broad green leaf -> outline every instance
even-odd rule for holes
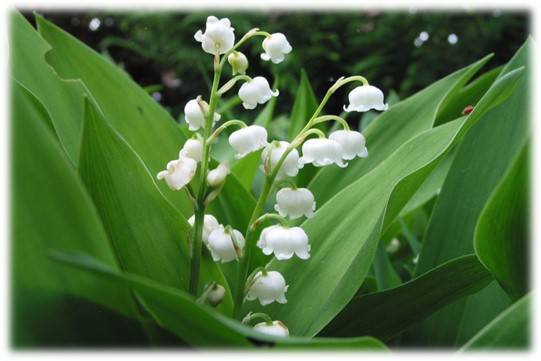
[[[187,289],[189,280],[189,252],[188,241],[191,228],[184,218],[160,193],[152,176],[141,160],[124,140],[109,126],[91,103],[86,99],[85,106],[85,122],[80,163],[80,174],[96,206],[117,255],[121,268],[177,288]],[[214,262],[205,257],[202,266],[202,279],[201,284],[213,280],[228,288],[223,276]],[[229,291],[221,308],[228,314],[231,310],[231,299]]]
[[[469,255],[454,259],[400,286],[383,291],[357,296],[341,311],[321,333],[325,336],[343,337],[347,336],[368,335],[385,340],[389,340],[412,325],[430,315],[435,311],[456,300],[479,291],[492,282],[492,277],[474,255]]]
[[[309,187],[314,194],[318,205],[322,205],[344,188],[372,170],[409,140],[424,131],[432,128],[440,105],[448,96],[461,87],[488,61],[489,57],[487,57],[440,80],[410,97],[396,104],[376,118],[364,132],[369,153],[369,157],[362,159],[356,159],[349,162],[349,166],[345,170],[337,167],[327,167],[321,170],[310,182]]]
[[[402,283],[401,279],[393,267],[391,263],[388,255],[386,251],[384,242],[380,240],[378,244],[374,260],[374,269],[379,290],[382,290],[398,286]]]
[[[513,73],[526,63],[528,55],[528,44],[525,44],[505,68],[500,76],[478,104],[475,111],[468,117],[474,116],[483,106],[483,100],[490,94],[496,93],[496,102],[501,104],[488,111],[467,135],[459,147],[434,209],[424,241],[416,273],[421,274],[453,258],[473,252],[473,244],[474,230],[482,210],[494,189],[512,161],[524,145],[528,136],[528,70],[524,71],[512,95],[504,101],[500,96],[509,91],[497,90],[501,80]],[[510,303],[498,284],[494,283],[478,294],[460,301],[443,309],[422,323],[412,334],[418,344],[450,347],[464,343]]]
[[[46,60],[62,78],[78,80],[86,87],[89,96],[99,108],[110,125],[125,140],[154,176],[166,166],[167,162],[178,157],[178,153],[187,136],[170,115],[125,73],[114,64],[53,24],[36,15],[39,32],[53,48],[46,55]],[[247,223],[248,219],[243,218],[250,213],[255,204],[253,197],[239,182],[234,175],[230,175],[220,197],[220,205],[211,209],[221,222],[235,225]],[[184,192],[172,192],[163,181],[157,185],[166,198],[187,218],[193,214],[191,203]],[[246,203],[242,208],[246,212],[240,212],[238,208],[232,208],[240,197]]]
[[[12,342],[17,347],[64,345],[103,344],[112,340],[125,343],[130,336],[145,344],[145,340],[137,323],[121,318],[119,312],[129,316],[135,313],[134,305],[127,290],[106,280],[99,280],[82,274],[66,277],[70,270],[51,262],[48,256],[51,249],[73,252],[85,252],[114,270],[118,267],[109,241],[91,201],[67,156],[48,126],[47,113],[42,104],[27,90],[18,83],[13,83],[11,89],[12,153],[12,194],[11,207],[12,213],[11,252],[13,325]],[[118,312],[107,312],[103,305],[108,306]]]
[[[51,48],[19,12],[11,12],[10,59],[12,76],[34,94],[43,104],[50,116],[55,132],[68,157],[73,164],[77,163],[79,154],[80,140],[82,129],[83,103],[82,95],[84,90],[80,83],[61,80],[55,73],[53,69],[45,62],[44,54]]]
[[[159,324],[177,335],[192,345],[196,346],[237,348],[258,346],[267,349],[312,349],[316,348],[363,349],[382,350],[386,347],[379,341],[370,337],[344,338],[322,338],[274,337],[257,332],[228,317],[216,312],[208,306],[196,303],[187,294],[180,290],[162,285],[145,278],[128,273],[116,271],[88,256],[74,255],[62,253],[55,253],[54,258],[86,272],[90,272],[101,278],[105,278],[130,287],[138,293],[142,299],[145,306]]]
[[[454,94],[448,97],[446,102],[441,107],[436,119],[435,124],[441,124],[454,119],[459,116],[462,115],[463,111],[468,105],[475,106],[480,99],[493,83],[501,72],[502,68],[501,66],[490,70],[482,74],[467,85],[460,89]]]
[[[495,318],[466,343],[461,349],[461,351],[483,350],[488,350],[492,351],[505,349],[506,350],[514,349],[519,350],[526,350],[530,344],[531,295],[530,293],[515,302]]]
[[[513,300],[520,298],[528,291],[529,227],[529,178],[529,155],[527,144],[501,180],[490,197],[481,213],[475,230],[474,245],[475,251],[482,263],[489,269],[496,279]]]
[[[295,101],[293,105],[289,119],[290,123],[289,128],[288,137],[290,141],[295,137],[306,124],[309,118],[317,108],[318,102],[315,95],[304,68],[300,74],[300,79],[298,89],[295,97]]]
[[[344,189],[316,212],[314,216],[302,224],[311,241],[311,257],[308,262],[295,259],[286,262],[272,261],[269,265],[270,269],[278,269],[290,285],[287,295],[289,300],[287,307],[273,304],[265,308],[272,316],[285,322],[294,335],[314,336],[348,303],[362,283],[372,261],[380,234],[399,213],[402,208],[441,158],[494,103],[502,100],[502,94],[509,94],[509,89],[513,89],[522,72],[518,70],[500,79],[476,111],[466,118],[461,118],[420,134],[404,144],[378,167]],[[245,310],[261,309],[255,302],[246,302]]]

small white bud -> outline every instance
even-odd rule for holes
[[[156,178],[159,180],[165,179],[166,182],[171,189],[176,190],[180,190],[192,180],[195,175],[197,167],[197,162],[190,158],[182,157],[177,160],[170,161],[167,165],[167,169],[158,173]]]
[[[246,82],[240,87],[238,95],[243,102],[243,107],[246,109],[253,109],[259,104],[264,104],[274,96],[275,97],[279,95],[279,91],[277,90],[272,91],[268,82],[264,77],[258,76],[249,81]]]
[[[289,216],[290,219],[295,219],[304,216],[308,218],[312,217],[316,207],[316,203],[312,192],[306,188],[300,188],[294,189],[286,187],[279,190],[276,195],[276,201],[275,210],[283,217]]]
[[[348,98],[350,103],[348,107],[344,106],[344,110],[347,112],[357,111],[358,112],[365,112],[374,109],[380,111],[384,111],[388,109],[388,104],[384,104],[384,95],[382,91],[376,87],[369,85],[363,85],[355,88],[349,93]]]
[[[209,214],[205,214],[204,217],[202,233],[202,241],[206,244],[207,244],[209,235],[215,230],[220,228],[222,227],[214,216]],[[193,227],[195,222],[195,215],[193,215],[188,219],[188,223]]]
[[[222,162],[214,169],[209,172],[208,171],[207,180],[208,185],[215,188],[220,186],[224,183],[227,176],[230,172],[230,170],[227,163],[226,162]]]
[[[247,58],[243,53],[238,51],[234,51],[228,56],[227,60],[230,65],[231,65],[233,74],[234,75],[238,73],[243,75],[246,74],[246,71],[249,65],[248,59]]]
[[[256,274],[246,296],[247,300],[252,300],[259,299],[261,305],[265,306],[274,302],[275,301],[282,304],[288,303],[285,294],[289,286],[287,285],[285,280],[279,272],[275,271],[263,272],[259,271]]]
[[[193,99],[188,101],[184,109],[185,119],[189,126],[189,131],[196,131],[205,125],[205,114],[198,102],[197,99]],[[218,121],[221,117],[219,113],[214,113],[214,122]]]
[[[301,168],[306,164],[312,163],[314,166],[319,167],[335,164],[343,168],[347,166],[347,163],[344,163],[342,159],[343,151],[342,146],[336,141],[328,139],[309,139],[302,145],[302,156],[299,160],[299,164]]]
[[[268,144],[267,139],[267,132],[265,128],[261,126],[256,125],[253,125],[240,129],[232,133],[229,137],[229,141],[230,145],[234,148],[237,153],[236,158],[238,159],[243,157],[249,153],[256,151],[264,147]]]
[[[275,166],[286,150],[290,143],[285,141],[273,141],[272,143],[268,144],[262,152],[261,157],[263,164],[268,160],[270,169],[267,169],[265,165],[261,169],[266,173],[271,171]],[[298,162],[299,158],[299,152],[294,148],[286,157],[277,175],[277,180],[288,176],[293,177],[297,175],[299,171],[299,166]]]
[[[225,288],[222,286],[218,284],[213,284],[206,294],[206,298],[205,301],[214,307],[221,303],[225,295]]]
[[[221,227],[211,232],[208,238],[207,246],[210,252],[212,257],[215,262],[219,261],[223,263],[229,262],[238,259],[242,254],[245,243],[245,240],[242,234],[237,230]]]
[[[197,31],[194,36],[195,40],[202,43],[202,47],[205,52],[216,55],[224,54],[225,53],[232,49],[235,39],[234,29],[231,25],[231,21],[227,18],[219,19],[214,16],[208,16],[206,23],[206,26],[204,34],[201,29]]]
[[[274,63],[281,63],[284,59],[284,55],[290,53],[292,50],[292,48],[284,34],[280,33],[275,33],[270,36],[264,39],[262,45],[265,53],[261,54],[261,59],[268,61],[270,60]]]
[[[287,327],[280,321],[274,321],[270,324],[263,322],[259,323],[254,326],[253,329],[260,332],[268,335],[281,337],[285,337],[289,336],[289,331]]]
[[[274,254],[277,260],[286,260],[291,258],[295,254],[301,259],[305,260],[311,257],[309,253],[311,247],[309,243],[308,237],[302,228],[298,227],[292,227],[290,228],[279,225],[274,225],[264,229],[261,233],[260,238],[257,243],[257,246],[262,249],[263,253],[266,255]]]
[[[179,158],[185,157],[190,158],[198,162],[202,160],[203,147],[201,139],[195,139],[191,138],[186,141],[183,147],[179,153]]]
[[[345,160],[349,160],[353,159],[357,156],[361,158],[364,158],[368,156],[368,152],[365,143],[365,138],[360,132],[348,130],[339,130],[335,131],[329,135],[329,139],[337,142],[341,145],[343,150],[342,157]]]

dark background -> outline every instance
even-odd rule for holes
[[[442,77],[492,52],[496,54],[486,69],[504,64],[527,38],[529,30],[529,15],[525,12],[506,12],[495,10],[488,12],[418,12],[414,11],[394,12],[363,11],[311,13],[307,12],[216,12],[208,11],[188,14],[180,12],[86,12],[82,13],[37,11],[122,67],[177,119],[187,101],[199,94],[208,94],[212,63],[211,55],[204,53],[192,36],[199,28],[204,30],[206,18],[209,14],[230,18],[238,40],[250,28],[257,27],[269,32],[284,32],[294,49],[283,63],[276,65],[260,60],[261,39],[257,38],[241,48],[250,60],[249,75],[265,75],[271,81],[279,74],[281,96],[277,105],[279,113],[289,113],[297,86],[301,68],[305,69],[319,99],[333,81],[343,75],[362,74],[388,94],[392,89],[402,99]],[[329,105],[339,110],[344,102],[344,98],[334,97]],[[33,22],[32,12],[22,12]],[[449,40],[454,37],[457,41],[453,45]]]

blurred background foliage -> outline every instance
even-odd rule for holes
[[[275,65],[260,60],[261,47],[259,39],[241,48],[251,61],[247,74],[279,78],[279,87],[282,94],[277,104],[277,114],[290,112],[298,85],[300,70],[305,69],[318,99],[322,96],[333,81],[342,75],[363,74],[371,82],[398,99],[403,99],[453,71],[467,65],[491,52],[496,54],[488,67],[495,67],[508,61],[526,38],[529,28],[528,13],[493,10],[489,12],[420,12],[412,10],[400,12],[355,11],[345,12],[217,12],[209,10],[190,14],[179,12],[90,12],[78,13],[38,11],[86,44],[105,55],[124,69],[176,118],[180,120],[185,102],[199,94],[208,94],[212,62],[210,56],[202,51],[192,36],[200,28],[204,29],[206,16],[211,13],[219,17],[230,17],[238,39],[252,27],[261,27],[268,32],[284,32],[295,50],[284,63]],[[339,96],[332,99],[329,108],[339,111],[345,99]],[[25,12],[29,21],[34,22],[32,12]]]

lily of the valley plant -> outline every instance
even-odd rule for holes
[[[256,331],[286,337],[289,333],[286,325],[264,313],[241,314],[243,302],[259,302],[263,306],[276,302],[287,308],[287,289],[296,285],[289,284],[279,272],[261,266],[249,273],[250,260],[256,252],[272,255],[279,261],[284,262],[295,257],[309,262],[311,247],[309,237],[301,227],[289,227],[289,220],[312,216],[316,208],[316,200],[308,188],[296,188],[293,178],[305,164],[321,167],[330,166],[347,167],[349,161],[357,157],[363,158],[369,156],[362,133],[349,129],[348,122],[336,115],[320,115],[329,99],[340,87],[352,82],[361,83],[349,93],[349,104],[343,108],[348,112],[364,112],[372,109],[383,111],[387,109],[382,91],[369,84],[365,78],[357,75],[338,79],[328,90],[314,113],[291,142],[280,140],[269,140],[267,130],[259,125],[248,125],[237,119],[225,120],[216,110],[220,97],[241,82],[238,92],[243,107],[249,111],[279,95],[279,91],[272,88],[263,76],[247,76],[248,60],[238,49],[250,39],[262,38],[261,60],[279,64],[293,49],[283,33],[271,34],[256,28],[249,31],[237,42],[230,20],[208,16],[205,30],[195,32],[195,40],[201,43],[202,50],[214,56],[214,73],[211,91],[207,102],[202,95],[190,100],[185,107],[185,120],[194,135],[180,149],[178,159],[172,160],[157,177],[166,181],[173,191],[186,191],[193,201],[194,215],[188,220],[192,227],[190,291],[195,297],[215,307],[223,296],[225,288],[213,281],[200,295],[200,266],[203,243],[207,248],[215,262],[237,262],[238,286],[234,296],[235,317],[247,325],[257,318],[264,321],[253,326]],[[265,175],[264,185],[246,230],[237,230],[228,225],[221,224],[213,215],[205,213],[205,209],[218,195],[230,172],[228,162],[221,163],[214,169],[209,169],[210,149],[213,143],[224,130],[230,127],[239,128],[229,135],[229,143],[236,153],[235,158],[239,159],[261,149],[261,168]],[[338,122],[342,128],[327,135],[314,126],[327,121]],[[264,205],[273,194],[276,199],[275,209],[277,213],[264,213]],[[233,78],[222,83],[222,70],[227,63],[232,67]],[[261,225],[266,221],[276,222],[262,230]],[[197,176],[197,192],[190,185]]]

